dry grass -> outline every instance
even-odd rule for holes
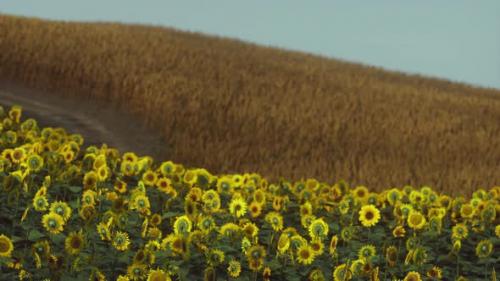
[[[166,28],[102,23],[65,23],[0,15],[0,77],[46,90],[56,90],[67,95],[77,95],[108,102],[131,112],[164,135],[168,144],[176,149],[167,158],[191,166],[204,167],[215,173],[238,172],[258,172],[274,180],[281,176],[292,180],[313,177],[323,181],[332,182],[342,178],[353,184],[363,184],[375,189],[411,184],[416,186],[430,185],[442,191],[467,194],[479,187],[489,187],[500,184],[500,91],[477,88],[440,80],[402,74],[305,54],[263,47],[227,39],[182,32]]]

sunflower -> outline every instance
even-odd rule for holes
[[[462,245],[461,240],[457,240],[459,239],[455,240],[454,239],[452,246],[452,252],[454,253],[458,253],[460,250]]]
[[[365,261],[362,259],[358,259],[353,261],[350,267],[350,270],[353,276],[360,276],[364,271],[363,272],[363,268],[365,265]]]
[[[379,222],[380,218],[380,212],[374,205],[371,204],[363,206],[359,212],[359,220],[362,224],[365,227],[369,227],[373,226]]]
[[[174,231],[176,234],[180,234],[184,235],[190,232],[192,228],[192,223],[188,216],[184,215],[177,217],[177,218],[174,223]]]
[[[215,223],[214,219],[210,216],[203,216],[198,219],[197,226],[200,230],[206,233],[207,232],[215,227]]]
[[[97,170],[97,177],[99,182],[104,182],[108,178],[110,174],[110,169],[105,165],[101,165]]]
[[[256,201],[252,201],[249,206],[249,208],[250,214],[252,218],[256,218],[261,215],[262,209],[262,205],[261,205],[257,202]]]
[[[366,201],[365,200],[368,196],[369,195],[369,191],[367,187],[363,186],[358,186],[352,191],[354,196],[354,197],[362,202]]]
[[[71,255],[75,255],[79,253],[83,248],[85,243],[84,242],[84,238],[81,230],[78,232],[72,232],[66,237],[65,242],[65,248],[67,252]]]
[[[464,219],[469,219],[473,217],[475,213],[475,208],[471,205],[473,204],[465,203],[467,204],[463,204],[460,208],[460,213],[461,217],[466,218]]]
[[[427,276],[433,280],[441,280],[442,276],[442,270],[441,268],[437,266],[433,266],[427,273]]]
[[[415,230],[421,229],[425,226],[426,222],[426,218],[418,211],[414,210],[412,210],[408,216],[407,220],[408,226]]]
[[[265,267],[263,271],[263,280],[265,281],[269,281],[271,277],[271,268],[269,267]]]
[[[363,245],[358,252],[358,258],[364,260],[366,260],[376,255],[376,250],[375,246],[371,245]]]
[[[88,171],[84,176],[83,183],[84,189],[95,189],[97,183],[98,177],[96,172],[94,171]]]
[[[66,202],[58,201],[54,202],[50,205],[50,212],[55,213],[63,217],[63,218],[66,223],[71,216],[72,212],[72,210]]]
[[[386,251],[385,258],[387,262],[390,267],[394,267],[396,265],[398,254],[398,248],[394,246],[390,246],[386,248]]]
[[[395,188],[393,188],[387,192],[386,198],[390,205],[393,206],[402,198],[402,195],[399,189]]]
[[[275,211],[280,211],[283,207],[284,202],[285,202],[287,197],[281,196],[275,196],[272,203],[272,206]]]
[[[273,212],[269,212],[265,217],[265,221],[268,222],[275,231],[279,231],[283,229],[283,217],[277,212],[271,211]]]
[[[313,239],[310,244],[310,246],[314,254],[314,256],[318,256],[322,254],[324,250],[324,246],[323,242],[319,239]]]
[[[231,237],[229,236],[234,236],[240,233],[241,229],[239,226],[233,223],[226,223],[219,229],[219,233],[224,236]]]
[[[17,164],[23,162],[26,158],[26,153],[24,149],[19,147],[17,148],[16,148],[12,151],[11,156],[12,162]]]
[[[244,224],[242,229],[244,234],[249,238],[253,238],[257,236],[258,234],[259,228],[253,223],[249,222],[245,224]]]
[[[308,227],[309,233],[312,239],[322,239],[328,236],[329,227],[328,224],[326,224],[322,218],[318,218],[313,221],[312,222]]]
[[[85,190],[82,195],[82,203],[88,205],[95,205],[97,193],[95,191],[91,190]]]
[[[36,211],[46,211],[49,205],[48,201],[46,197],[47,196],[40,195],[36,195],[33,199],[33,206]]]
[[[260,189],[257,189],[253,194],[253,200],[261,205],[265,204],[266,199],[266,195],[264,191]]]
[[[13,106],[12,106],[8,113],[9,118],[16,123],[19,123],[22,113],[22,107],[15,105]]]
[[[164,271],[160,269],[155,269],[157,270],[150,270],[149,275],[148,273],[147,281],[170,281],[171,279],[168,274]]]
[[[211,249],[209,253],[208,252],[208,257],[207,259],[208,263],[214,266],[216,266],[224,262],[225,257],[224,252],[218,249]]]
[[[410,214],[413,209],[412,205],[408,204],[401,204],[399,207],[403,218],[407,218],[409,214]]]
[[[168,190],[172,183],[171,184],[171,180],[165,177],[159,177],[156,181],[156,186],[158,189],[160,191],[164,193],[168,193]]]
[[[40,171],[44,164],[43,158],[40,156],[36,154],[29,155],[26,161],[28,169],[32,171],[36,172]]]
[[[421,277],[419,273],[414,271],[409,271],[403,280],[404,281],[422,281]]]
[[[467,226],[463,223],[459,223],[452,227],[452,238],[457,239],[466,239],[468,236],[468,230]]]
[[[401,225],[399,225],[394,228],[392,233],[394,237],[399,238],[404,237],[406,233],[406,232],[405,228]]]
[[[113,239],[112,240],[112,244],[116,249],[120,251],[124,251],[128,249],[130,244],[130,241],[128,233],[120,231],[117,231],[114,235]]]
[[[260,259],[253,259],[248,261],[250,270],[255,271],[256,271],[260,270],[264,263],[262,258],[258,258]]]
[[[14,246],[11,239],[6,236],[2,234],[1,236],[0,234],[0,257],[10,257],[12,252],[14,248]]]
[[[496,225],[495,230],[495,234],[497,238],[500,238],[500,224],[498,225]]]
[[[232,193],[234,189],[234,183],[231,177],[229,176],[222,176],[217,179],[217,185],[216,183],[218,193],[221,194],[228,194],[226,195],[232,194]]]
[[[90,205],[83,205],[78,213],[78,214],[82,219],[86,220],[90,220],[96,213],[94,206]]]
[[[132,206],[131,204],[132,209],[136,209],[142,214],[149,214],[150,210],[150,202],[148,197],[144,194],[140,194],[136,196],[135,197],[132,202]]]
[[[64,160],[66,164],[68,164],[72,161],[74,160],[75,153],[71,150],[69,150],[62,153],[62,155]]]
[[[186,170],[183,177],[183,181],[189,186],[193,186],[197,181],[197,174],[195,170]]]
[[[428,257],[427,251],[422,247],[416,247],[414,251],[413,252],[412,259],[414,264],[418,265],[422,265],[427,261]]]
[[[137,162],[127,161],[122,161],[120,165],[120,171],[123,175],[128,176],[134,176],[137,170],[136,165]]]
[[[262,259],[266,256],[266,252],[263,246],[259,245],[253,245],[247,249],[247,253],[246,254],[249,261],[254,260],[258,260]]]
[[[64,225],[64,221],[63,217],[56,213],[51,212],[42,216],[42,223],[46,230],[53,234],[57,234],[63,231]]]
[[[332,255],[336,252],[336,250],[338,242],[338,237],[337,235],[333,235],[331,239],[329,245],[329,254]]]
[[[161,224],[162,220],[162,218],[160,214],[159,214],[156,213],[151,216],[150,221],[151,225],[155,226],[159,226]]]
[[[333,277],[334,281],[346,281],[351,280],[352,276],[352,273],[345,263],[340,265],[336,266],[333,272]]]
[[[283,254],[289,249],[290,245],[290,239],[287,234],[282,233],[278,239],[277,248],[279,252],[279,253]]]
[[[156,173],[155,172],[151,170],[147,170],[147,171],[143,173],[142,177],[142,181],[143,181],[145,185],[150,186],[155,186],[158,178]]]
[[[476,255],[480,258],[487,258],[492,253],[493,245],[491,241],[492,240],[487,239],[479,242],[476,247],[475,250]]]
[[[93,169],[97,171],[100,167],[106,166],[106,156],[103,154],[99,154],[95,159],[93,165]]]
[[[147,273],[147,266],[143,264],[137,263],[133,263],[127,267],[127,275],[130,279],[131,280],[137,281],[138,280],[143,280]]]
[[[186,242],[182,236],[180,235],[173,235],[171,239],[171,246],[172,250],[176,253],[182,254],[186,252],[187,251],[187,247]]]
[[[247,204],[245,200],[241,197],[240,198],[239,196],[232,199],[229,205],[229,210],[232,215],[239,218],[240,217],[246,214],[247,210]]]
[[[297,250],[297,261],[302,264],[304,265],[308,265],[312,263],[314,261],[315,255],[311,246],[307,244],[302,244]]]
[[[235,278],[239,277],[239,276],[241,272],[241,263],[235,260],[230,260],[232,261],[229,261],[227,269],[228,274],[232,277]]]
[[[98,224],[97,225],[97,231],[100,236],[101,240],[105,240],[107,241],[111,240],[111,235],[109,227],[106,223],[102,222]]]
[[[312,210],[312,206],[310,202],[306,201],[308,202],[306,202],[300,206],[300,215],[303,216],[307,215],[311,215],[313,214]]]

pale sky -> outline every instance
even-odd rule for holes
[[[500,0],[423,0],[415,1],[403,0],[351,1],[279,0],[197,0],[182,0],[178,1],[162,0],[89,0],[81,1],[59,0],[0,0],[0,13],[56,19],[86,21],[113,21],[161,25],[187,30],[236,38],[256,43],[319,54],[330,57],[384,67],[388,69],[416,73],[500,89]]]

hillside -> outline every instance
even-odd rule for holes
[[[203,167],[214,173],[257,172],[273,180],[283,177],[288,179],[313,178],[331,183],[343,178],[353,185],[363,184],[375,190],[408,184],[417,186],[428,185],[451,194],[467,194],[479,187],[489,187],[500,184],[500,91],[475,87],[447,81],[399,73],[307,54],[254,45],[234,40],[158,27],[109,23],[71,23],[1,15],[0,20],[0,79],[28,86],[53,95],[73,96],[103,102],[129,112],[164,136],[166,145],[173,148],[167,158],[187,166]]]

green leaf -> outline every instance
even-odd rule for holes
[[[164,214],[163,212],[162,219],[164,219],[178,216],[182,213],[176,212],[165,212]]]
[[[82,188],[81,186],[69,186],[68,188],[71,192],[76,193],[77,193],[81,192]]]
[[[42,233],[35,229],[30,231],[28,236],[28,240],[32,241],[36,241],[43,237],[45,237],[45,234]]]

